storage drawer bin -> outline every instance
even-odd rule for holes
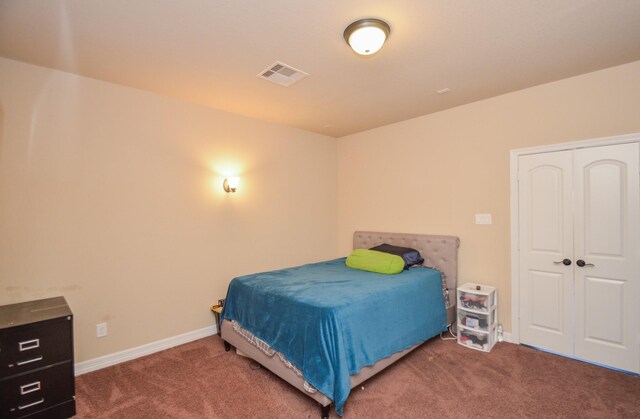
[[[494,309],[487,314],[477,313],[475,311],[465,310],[458,310],[458,324],[466,328],[467,329],[488,332],[492,327],[495,323],[495,318],[496,310]]]
[[[480,286],[480,290],[476,289],[476,284],[466,284],[458,288],[458,307],[484,313],[488,313],[492,310],[496,303],[495,298],[495,288],[487,286]]]
[[[496,329],[494,328],[488,332],[472,331],[460,326],[459,325],[458,339],[458,343],[473,349],[489,352],[496,342]]]

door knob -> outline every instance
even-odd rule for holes
[[[576,263],[579,267],[592,266],[592,267],[595,266],[594,264],[590,263],[586,263],[584,260],[580,259],[576,261]]]
[[[570,259],[566,258],[561,261],[553,261],[553,263],[557,264],[561,263],[567,266],[571,265],[572,261]]]

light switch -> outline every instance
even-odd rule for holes
[[[475,214],[475,223],[478,224],[484,225],[488,225],[492,224],[492,215],[490,214]]]

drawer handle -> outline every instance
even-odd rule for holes
[[[36,382],[20,386],[20,394],[23,395],[37,391],[41,389],[41,383],[42,382],[38,381]]]
[[[28,405],[20,405],[18,406],[18,410],[22,410],[35,406],[39,404],[44,403],[44,398],[41,398],[41,399],[35,402],[27,404]]]
[[[37,348],[41,345],[40,344],[39,339],[35,339],[31,340],[22,342],[19,342],[19,351],[24,351]]]
[[[21,366],[27,364],[35,362],[40,361],[43,359],[43,356],[40,356],[35,358],[23,361],[19,361],[15,364],[17,364],[17,366]]]

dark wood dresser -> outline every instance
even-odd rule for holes
[[[67,418],[75,415],[75,397],[73,347],[73,315],[63,296],[35,301],[0,306],[0,418]]]

